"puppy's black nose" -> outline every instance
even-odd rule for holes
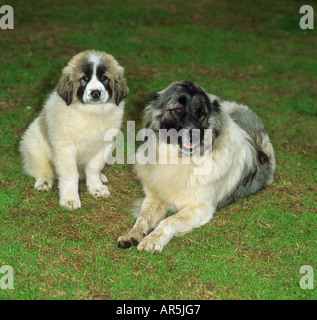
[[[93,99],[98,99],[100,97],[101,93],[99,90],[93,90],[92,92],[91,90],[91,95]]]

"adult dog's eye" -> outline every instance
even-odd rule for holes
[[[82,77],[82,80],[86,82],[87,82],[91,79],[87,76],[83,76],[85,77]]]
[[[205,113],[202,111],[198,111],[197,113],[196,111],[196,115],[199,119],[203,119],[205,117]]]
[[[182,113],[182,109],[180,108],[176,108],[174,111],[178,113]]]
[[[109,79],[104,75],[100,77],[100,80],[103,82],[107,81]]]

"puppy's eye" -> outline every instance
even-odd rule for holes
[[[107,81],[109,79],[104,75],[100,77],[100,80],[103,82]]]
[[[83,76],[85,77],[82,77],[82,80],[86,82],[87,82],[91,79],[87,76]]]
[[[177,113],[182,113],[182,109],[180,108],[176,108],[174,111]]]

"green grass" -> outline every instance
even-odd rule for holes
[[[0,30],[0,118],[0,265],[11,265],[14,270],[14,290],[0,290],[0,299],[316,299],[317,242],[316,193],[316,133],[317,99],[316,30],[300,30],[299,25],[299,7],[306,3],[282,0],[277,3],[273,1],[223,1],[215,2],[170,0],[89,2],[85,1],[27,1],[17,0],[12,4],[15,14],[15,30]],[[126,101],[125,121],[135,120],[139,129],[142,121],[142,112],[152,93],[165,87],[172,81],[184,79],[198,82],[209,91],[227,100],[233,100],[248,105],[260,115],[276,149],[277,169],[275,182],[270,187],[247,199],[242,199],[218,212],[210,223],[182,237],[174,238],[161,255],[139,254],[136,249],[124,250],[117,248],[116,239],[132,227],[135,219],[128,214],[131,202],[142,195],[141,183],[134,176],[131,165],[116,165],[105,167],[112,196],[106,199],[95,199],[86,192],[84,184],[80,183],[81,209],[71,212],[59,207],[56,183],[51,192],[43,194],[33,190],[33,180],[23,174],[18,151],[18,142],[29,123],[35,118],[48,94],[56,85],[62,68],[73,55],[80,51],[94,48],[112,53],[125,68],[130,94]],[[315,270],[314,290],[304,290],[299,287],[300,269],[304,265],[311,265]]]

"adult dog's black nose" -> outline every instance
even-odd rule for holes
[[[98,99],[100,97],[101,93],[99,90],[93,90],[92,92],[91,90],[91,95],[93,99]]]

